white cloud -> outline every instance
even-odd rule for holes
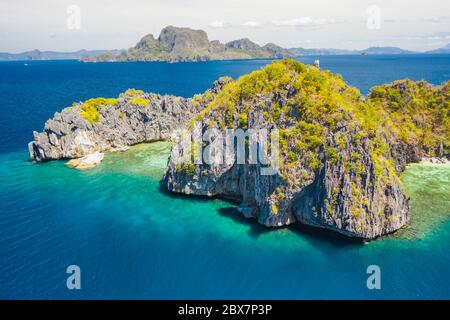
[[[282,20],[276,20],[272,21],[272,24],[276,26],[291,27],[311,26],[312,25],[317,26],[331,24],[337,23],[337,20],[333,18],[318,18],[314,19],[307,16],[303,17],[297,18],[294,19]]]
[[[242,24],[245,27],[249,27],[253,28],[262,26],[261,25],[261,22],[255,21],[248,21]]]
[[[314,39],[321,42],[310,46],[320,46],[361,49],[365,46],[380,45],[393,45],[413,49],[429,49],[434,39],[427,40],[425,36],[442,36],[441,42],[448,42],[446,36],[437,33],[450,31],[450,1],[438,0],[398,0],[394,1],[382,0],[342,0],[338,3],[334,0],[299,1],[285,0],[182,0],[95,0],[39,0],[0,0],[0,51],[23,51],[35,48],[43,50],[72,51],[83,48],[90,49],[103,49],[126,48],[133,46],[143,35],[151,33],[157,37],[163,27],[170,25],[206,30],[210,38],[225,42],[246,37],[258,43],[272,42],[282,46],[289,46],[292,40],[308,44],[307,39]],[[383,27],[375,32],[366,28],[366,8],[375,2],[379,4],[383,11]],[[81,7],[81,30],[67,30],[67,6],[75,3]],[[345,41],[363,39],[364,43],[351,44]],[[409,36],[420,36],[420,40],[404,39]]]
[[[224,22],[220,21],[216,21],[218,20],[212,22],[208,25],[211,27],[216,28],[223,28],[225,26]]]
[[[314,24],[319,25],[323,25],[329,23],[330,23],[331,18],[330,20],[329,20],[322,18],[314,20]]]
[[[285,20],[278,21],[276,20],[271,22],[275,25],[278,26],[301,26],[308,25],[313,23],[313,20],[309,17],[300,17],[300,18]]]

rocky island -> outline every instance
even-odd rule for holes
[[[328,229],[353,238],[372,239],[395,231],[407,224],[410,218],[409,201],[403,191],[399,176],[409,163],[420,161],[424,157],[449,158],[450,134],[450,81],[441,86],[434,86],[423,81],[403,80],[373,88],[366,98],[356,89],[347,85],[340,76],[284,58],[238,79],[220,78],[206,92],[189,99],[171,96],[163,96],[131,89],[116,98],[97,98],[74,104],[46,122],[43,133],[34,132],[34,140],[29,145],[30,156],[37,161],[80,158],[95,154],[94,159],[99,160],[98,152],[120,150],[134,144],[162,140],[180,141],[181,129],[190,128],[195,123],[201,123],[201,130],[235,128],[278,129],[280,134],[280,167],[276,175],[262,175],[259,164],[177,164],[173,152],[161,184],[170,191],[192,195],[224,198],[238,202],[241,213],[269,227],[280,227],[297,222],[315,227]]]
[[[205,31],[171,26],[167,26],[161,32],[157,39],[151,34],[145,36],[132,48],[119,54],[109,53],[103,53],[101,55],[86,57],[81,60],[86,62],[119,61],[158,61],[177,62],[198,61],[221,60],[248,59],[263,58],[279,58],[291,56],[291,53],[287,50],[270,43],[263,46],[262,47],[248,39],[242,39],[233,41],[223,44],[218,41],[209,41],[208,37]]]
[[[172,135],[176,135],[192,116],[198,112],[199,108],[192,103],[192,99],[170,96],[163,96],[151,93],[145,93],[141,90],[129,89],[117,98],[94,98],[83,102],[75,103],[71,106],[55,114],[54,118],[47,121],[42,133],[34,132],[34,141],[29,143],[29,150],[31,157],[37,161],[43,161],[57,159],[70,159],[84,157],[97,152],[112,151],[121,151],[134,144],[164,140],[170,140]]]

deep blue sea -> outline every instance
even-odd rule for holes
[[[87,64],[74,61],[48,61],[0,62],[0,279],[0,299],[152,298],[167,299],[273,299],[404,298],[433,299],[450,298],[450,165],[411,165],[402,177],[405,189],[411,198],[413,214],[410,226],[394,234],[366,244],[357,243],[313,229],[294,227],[270,230],[240,216],[234,204],[219,200],[204,200],[173,196],[160,189],[159,184],[171,147],[168,142],[135,146],[125,153],[107,154],[101,165],[93,170],[79,171],[65,167],[62,160],[37,165],[29,160],[27,144],[32,138],[32,132],[42,130],[45,121],[55,113],[73,102],[98,96],[113,97],[131,87],[159,93],[187,96],[203,92],[220,76],[228,75],[235,78],[265,65],[270,60],[251,60],[196,63],[103,63]],[[370,87],[402,78],[423,79],[438,85],[450,79],[450,55],[410,55],[406,56],[320,56],[321,67],[342,74],[345,80],[366,94]],[[68,290],[66,286],[66,267],[74,264],[81,267],[81,290]],[[381,290],[368,290],[366,284],[368,265],[378,265],[381,269]],[[298,60],[310,63],[318,57],[305,57]]]

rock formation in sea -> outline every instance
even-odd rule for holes
[[[418,162],[426,154],[449,157],[449,102],[450,82],[438,88],[424,82],[401,81],[374,88],[367,99],[345,83],[339,76],[288,59],[276,62],[226,85],[199,115],[192,120],[201,122],[201,131],[217,127],[221,133],[225,128],[280,129],[280,171],[274,176],[261,175],[262,164],[195,164],[187,165],[178,163],[178,148],[174,148],[162,184],[173,192],[203,196],[229,198],[240,203],[239,209],[247,217],[253,217],[266,226],[277,227],[299,222],[308,225],[332,230],[350,237],[372,239],[399,229],[410,220],[409,202],[403,191],[399,176],[409,162]],[[220,139],[225,143],[226,137]]]
[[[264,58],[278,58],[292,56],[289,51],[273,44],[267,44],[262,47],[248,39],[242,39],[233,41],[223,44],[218,41],[209,41],[208,37],[205,31],[171,26],[167,26],[161,32],[157,39],[151,34],[145,36],[133,47],[119,55],[106,53],[96,56],[83,58],[82,61],[88,62],[111,61],[163,61],[174,62],[197,61],[222,60]]]
[[[140,90],[130,89],[116,99],[94,98],[84,102],[76,103],[60,112],[55,113],[54,117],[46,122],[42,133],[34,132],[34,141],[29,143],[29,150],[31,157],[37,161],[43,161],[55,159],[61,159],[80,158],[95,152],[99,152],[120,150],[127,146],[139,143],[163,140],[170,140],[172,135],[179,129],[198,111],[198,107],[194,106],[192,99],[170,96],[162,96],[157,94],[145,93]]]
[[[66,163],[66,166],[80,170],[84,170],[93,168],[100,164],[104,157],[104,153],[96,152],[87,155],[83,157],[74,159],[71,160]]]
[[[239,203],[239,209],[244,216],[254,218],[260,223],[270,227],[280,227],[297,222],[316,227],[332,230],[350,237],[370,239],[393,232],[408,223],[410,216],[409,202],[403,191],[399,176],[408,163],[420,161],[424,157],[448,158],[450,142],[449,110],[450,102],[450,82],[436,87],[424,82],[400,81],[373,88],[368,97],[362,96],[358,90],[347,85],[340,76],[284,58],[238,79],[222,78],[203,94],[189,99],[157,95],[130,90],[116,99],[92,99],[65,109],[47,122],[43,133],[35,133],[35,140],[29,144],[30,156],[38,161],[63,158],[75,158],[143,142],[171,139],[178,142],[173,149],[162,182],[163,186],[173,192],[186,194],[230,199]],[[279,133],[279,169],[272,175],[262,175],[263,164],[239,164],[235,161],[218,163],[178,163],[178,153],[183,146],[182,129],[198,128],[202,133],[211,128],[223,133],[225,129],[262,129],[269,131],[276,128]],[[209,144],[200,140],[193,143]]]

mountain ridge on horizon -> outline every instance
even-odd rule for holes
[[[386,46],[373,46],[363,50],[324,48],[284,48],[272,43],[261,46],[246,38],[230,41],[223,44],[217,40],[209,41],[206,31],[182,27],[167,26],[163,28],[158,38],[154,38],[153,34],[147,34],[133,47],[127,50],[80,50],[71,52],[43,51],[36,49],[19,53],[0,52],[0,61],[37,60],[80,60],[86,62],[142,61],[165,61],[169,62],[196,61],[225,60],[268,58],[278,58],[298,56],[349,55],[412,54],[450,54],[450,43],[443,47],[422,52],[406,50],[398,47]]]
[[[36,49],[31,50],[17,53],[0,52],[0,61],[24,61],[33,60],[37,61],[42,60],[78,60],[83,57],[92,56],[96,56],[108,52],[112,54],[119,54],[121,50],[90,50],[82,49],[75,51],[63,52],[65,51],[57,51],[47,50],[43,51]]]

